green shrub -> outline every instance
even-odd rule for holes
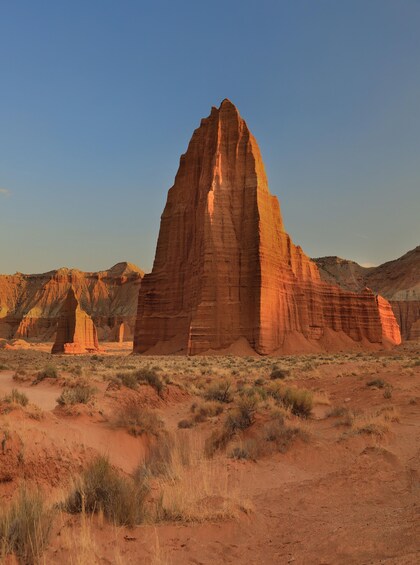
[[[88,385],[77,385],[73,387],[65,387],[60,395],[57,399],[58,404],[63,405],[88,404],[93,398],[96,392],[94,388]]]
[[[12,389],[11,393],[3,398],[6,403],[18,404],[24,407],[28,404],[29,400],[26,394],[16,389]]]
[[[78,513],[85,511],[89,513],[95,513],[101,511],[108,520],[117,525],[134,526],[143,522],[145,517],[145,503],[149,488],[145,477],[136,481],[130,478],[122,476],[118,471],[113,468],[106,457],[98,456],[82,474],[73,491],[66,500],[64,507],[67,512]]]
[[[48,542],[54,515],[50,509],[46,509],[44,502],[45,498],[41,492],[29,490],[25,487],[21,487],[16,499],[7,507],[3,504],[0,508],[0,558],[6,554],[15,553],[21,563],[31,565],[41,562],[43,552]]]

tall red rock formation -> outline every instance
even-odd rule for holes
[[[32,340],[49,341],[55,338],[58,317],[70,286],[74,289],[75,294],[82,307],[92,318],[98,330],[100,340],[114,340],[117,329],[124,322],[125,339],[132,340],[136,316],[138,292],[144,272],[134,265],[124,261],[105,271],[95,272],[83,272],[76,269],[63,268],[42,274],[29,275],[18,273],[14,275],[0,275],[0,337],[5,339],[22,338]]]
[[[82,310],[76,297],[72,286],[68,291],[66,299],[62,307],[58,321],[56,340],[51,351],[53,353],[80,354],[97,351],[99,348],[97,334],[95,326],[92,320],[88,314]]]
[[[247,342],[249,347],[262,354],[348,347],[357,342],[365,344],[399,343],[398,328],[392,316],[381,316],[374,293],[369,291],[356,295],[321,281],[317,267],[290,238],[284,229],[277,198],[270,194],[263,163],[257,143],[234,105],[225,99],[219,109],[214,108],[193,135],[186,154],[182,155],[174,186],[170,189],[162,217],[153,270],[142,280],[134,342],[134,352],[165,353],[181,352],[194,354],[214,350],[221,350]]]
[[[397,259],[375,267],[364,268],[355,262],[337,257],[323,257],[314,259],[319,268],[322,279],[328,282],[333,282],[348,290],[358,291],[366,285],[389,300],[404,339],[413,340],[420,338],[420,245]]]

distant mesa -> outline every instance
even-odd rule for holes
[[[185,353],[194,354],[217,352],[275,354],[378,347],[400,343],[400,332],[389,303],[368,289],[356,294],[322,281],[317,267],[291,239],[284,229],[278,200],[270,194],[259,146],[235,106],[226,98],[218,108],[213,107],[210,114],[194,132],[186,153],[181,158],[174,185],[170,188],[162,217],[152,273],[144,276],[140,290],[133,352],[153,354]]]
[[[72,287],[70,287],[65,301],[61,309],[58,321],[56,339],[52,349],[51,353],[77,354],[90,353],[98,351],[99,347],[96,328],[91,318],[80,306]]]
[[[98,336],[101,341],[115,341],[118,328],[124,323],[124,341],[132,341],[136,317],[138,293],[144,273],[139,267],[127,262],[121,262],[107,270],[96,272],[83,272],[77,269],[62,268],[41,274],[28,274],[0,275],[0,337],[9,340],[18,338],[33,341],[55,341],[58,317],[71,285],[76,297],[84,311],[91,317],[98,331]]]

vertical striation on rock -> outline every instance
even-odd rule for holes
[[[270,194],[263,163],[257,143],[235,106],[228,100],[224,100],[219,108],[212,108],[210,116],[202,120],[199,128],[194,132],[187,151],[181,158],[174,185],[170,190],[162,217],[154,264],[152,273],[144,277],[140,291],[134,342],[134,352],[198,354],[211,350],[225,350],[246,341],[251,348],[261,354],[347,347],[356,341],[362,344],[382,344],[384,334],[387,342],[398,343],[398,328],[394,319],[386,314],[383,325],[375,294],[369,291],[357,295],[321,281],[317,267],[290,238],[284,229],[278,199]]]
[[[99,349],[97,334],[96,328],[91,318],[80,306],[72,287],[70,287],[65,301],[62,307],[58,321],[56,339],[51,352],[54,353],[79,354],[96,351]]]

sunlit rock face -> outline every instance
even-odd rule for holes
[[[152,273],[144,277],[140,291],[133,351],[140,353],[170,353],[181,352],[189,354],[228,350],[234,353],[256,352],[262,354],[341,349],[355,345],[366,346],[399,342],[399,330],[391,311],[381,316],[375,294],[368,290],[359,294],[342,291],[339,287],[322,282],[317,267],[290,238],[285,231],[277,198],[270,194],[263,163],[258,145],[235,106],[228,100],[224,100],[219,108],[212,108],[210,116],[202,120],[199,128],[194,132],[187,151],[181,158],[174,185],[169,191],[163,214]]]

